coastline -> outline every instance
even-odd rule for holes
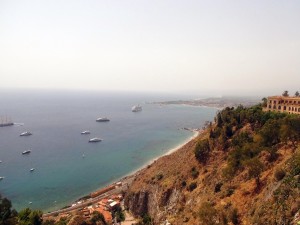
[[[93,197],[89,197],[93,193],[111,186],[117,186],[118,183],[126,184],[128,189],[131,184],[132,180],[143,170],[145,169],[152,164],[157,160],[163,157],[171,154],[177,151],[190,142],[199,137],[203,131],[202,129],[189,129],[188,131],[195,133],[190,137],[185,140],[181,143],[174,147],[170,149],[164,154],[148,161],[139,168],[130,172],[127,174],[121,177],[114,180],[108,184],[101,188],[98,188],[92,192],[88,193],[84,196],[80,197],[66,206],[59,209],[58,210],[50,211],[44,214],[44,217],[54,216],[52,215],[63,212],[64,213],[68,212],[72,212],[80,208],[84,207],[84,205],[89,204],[98,200],[102,195],[101,196]],[[77,203],[79,202],[83,202],[81,203],[76,205],[76,207],[72,206],[72,203]],[[85,199],[89,199],[86,203],[81,201]],[[109,192],[103,194],[107,196]],[[124,191],[123,188],[122,191]]]
[[[157,160],[164,156],[169,155],[173,153],[182,148],[182,147],[198,137],[202,132],[204,130],[200,130],[192,129],[194,130],[189,130],[189,131],[194,133],[193,136],[188,138],[181,143],[174,147],[167,150],[167,152],[162,155],[150,160],[141,166],[141,167],[130,172],[121,178],[118,179],[113,182],[114,183],[120,181],[125,178],[127,177],[136,175],[136,173],[137,173],[144,169],[148,166],[152,164]]]

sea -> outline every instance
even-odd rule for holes
[[[0,90],[0,117],[10,117],[16,125],[7,127],[0,127],[0,177],[4,177],[0,182],[0,194],[12,201],[13,207],[17,210],[28,207],[34,209],[39,209],[47,212],[59,209],[90,193],[111,183],[139,169],[190,139],[195,133],[182,128],[201,128],[206,121],[212,121],[217,112],[216,108],[176,105],[153,104],[150,102],[184,99],[190,99],[192,96],[166,94],[89,91],[36,90]],[[142,112],[132,113],[131,107],[139,103],[143,108]],[[96,122],[97,117],[108,117],[111,122]],[[102,138],[103,142],[89,143],[89,139],[95,137]],[[20,134],[26,131],[32,132],[31,136],[21,137]],[[92,133],[88,135],[80,134],[83,130],[88,130]],[[27,155],[22,155],[22,151],[30,149],[31,153]],[[36,170],[30,172],[31,167]]]

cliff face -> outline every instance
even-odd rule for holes
[[[167,224],[166,220],[173,225],[218,224],[294,224],[299,220],[300,198],[300,184],[299,171],[294,171],[300,169],[300,153],[298,141],[288,138],[286,142],[279,141],[269,149],[276,149],[276,154],[265,147],[260,148],[251,155],[246,151],[241,151],[247,153],[234,152],[241,147],[233,147],[233,142],[245,132],[251,137],[251,141],[242,144],[241,149],[249,148],[253,149],[260,139],[256,136],[259,132],[257,121],[252,123],[245,123],[238,128],[232,127],[233,134],[227,140],[222,142],[220,138],[216,139],[212,131],[218,130],[215,126],[204,131],[201,135],[170,155],[162,157],[146,168],[140,171],[125,196],[125,206],[137,217],[150,216],[153,220],[153,224]],[[207,138],[211,147],[208,160],[201,164],[195,157],[195,148],[198,142]],[[239,166],[234,173],[229,173],[228,169],[232,162]],[[245,160],[243,154],[248,155],[249,159]],[[233,161],[234,156],[239,160]]]
[[[172,217],[174,217],[181,212],[183,208],[186,204],[190,205],[192,202],[186,202],[186,197],[184,191],[186,187],[185,182],[185,177],[188,172],[189,174],[192,167],[198,167],[199,165],[193,156],[193,149],[195,146],[197,140],[193,140],[177,151],[167,156],[165,156],[159,159],[138,174],[126,195],[125,200],[125,206],[137,217],[147,214],[153,219],[155,224],[160,224],[167,220],[172,221]],[[175,223],[171,224],[182,224],[182,220]]]
[[[175,215],[177,210],[176,206],[181,200],[181,195],[180,191],[175,188],[173,189],[169,189],[164,192],[159,191],[160,187],[159,185],[152,185],[149,190],[133,193],[129,196],[127,196],[125,204],[136,217],[147,214],[151,215],[155,222],[156,223],[160,223],[158,222],[166,220],[166,215]]]

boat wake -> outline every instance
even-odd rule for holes
[[[24,123],[14,123],[15,126],[24,126]]]

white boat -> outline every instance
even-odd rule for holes
[[[0,162],[1,163],[2,163],[1,159]]]
[[[34,168],[32,168],[31,167],[30,172],[32,172],[36,169]]]
[[[23,155],[31,153],[31,150],[26,150],[22,152]]]
[[[90,131],[86,130],[84,131],[82,131],[81,134],[90,134]]]
[[[88,142],[101,142],[103,140],[99,138],[92,138],[88,140],[90,141]]]
[[[22,133],[21,132],[20,136],[28,136],[32,135],[32,133],[27,131]]]
[[[133,111],[131,112],[137,112],[142,111],[142,107],[140,105],[136,105],[134,106],[133,106],[131,110]]]
[[[109,122],[110,120],[108,118],[104,117],[99,117],[101,118],[97,118],[96,121],[99,122]]]
[[[0,180],[2,180],[6,177],[0,177]]]

